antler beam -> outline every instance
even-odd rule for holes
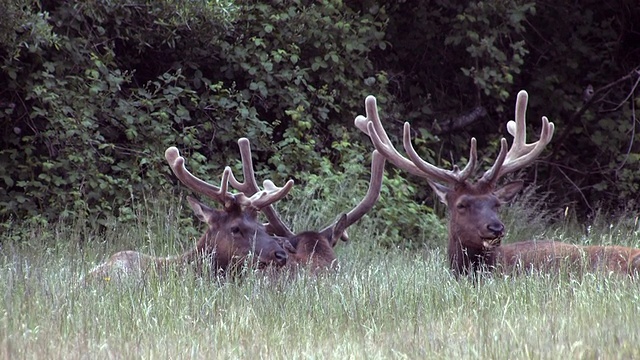
[[[477,162],[477,157],[476,142],[475,138],[471,138],[469,161],[461,172],[456,165],[452,170],[445,170],[437,167],[421,159],[413,147],[411,140],[411,131],[410,124],[405,122],[404,126],[403,139],[404,148],[410,158],[410,160],[403,156],[396,150],[383,127],[379,117],[375,96],[368,96],[365,101],[366,117],[358,116],[355,121],[356,126],[363,132],[370,137],[376,149],[392,163],[396,166],[414,175],[434,181],[446,183],[454,183],[459,181],[463,181],[473,173]]]
[[[347,213],[347,217],[345,229],[361,219],[367,212],[371,210],[379,198],[381,190],[382,182],[384,175],[385,158],[375,149],[372,154],[371,173],[369,186],[365,196],[352,210]],[[336,221],[319,232],[323,233],[331,231],[338,221]],[[345,240],[349,237],[342,235]]]
[[[403,145],[409,159],[402,155],[395,149],[380,121],[375,97],[369,96],[365,99],[366,117],[360,115],[356,119],[356,125],[359,129],[370,137],[376,149],[396,166],[414,175],[436,182],[447,184],[452,184],[464,182],[473,174],[477,165],[477,140],[471,137],[469,158],[466,166],[461,170],[455,165],[451,171],[439,168],[422,159],[415,150],[411,141],[411,128],[409,123],[405,122],[403,130]],[[546,117],[542,117],[542,127],[539,141],[530,144],[526,144],[526,110],[528,99],[527,91],[520,91],[517,97],[515,120],[507,122],[507,130],[515,138],[510,150],[506,139],[501,139],[501,149],[492,167],[484,173],[480,181],[487,184],[494,184],[502,176],[520,169],[532,163],[540,154],[553,137],[554,125]]]

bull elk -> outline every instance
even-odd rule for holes
[[[192,175],[184,166],[184,159],[175,147],[170,147],[165,151],[165,156],[173,172],[183,184],[195,191],[223,205],[221,210],[212,209],[194,198],[187,197],[189,204],[198,218],[208,225],[208,230],[201,237],[194,248],[178,256],[163,257],[155,257],[134,251],[124,251],[114,254],[104,263],[91,270],[85,278],[85,282],[97,279],[109,280],[132,275],[139,277],[150,271],[162,272],[171,266],[181,270],[191,265],[197,273],[202,273],[202,265],[208,264],[213,271],[226,273],[232,272],[245,265],[251,260],[252,264],[262,268],[271,265],[282,266],[286,264],[288,255],[276,238],[268,233],[263,225],[258,220],[259,211],[286,196],[293,186],[293,181],[289,180],[283,187],[278,187],[268,180],[264,182],[264,189],[256,192],[250,196],[242,193],[233,194],[228,191],[228,183],[232,173],[229,167],[224,168],[220,187],[205,182]]]
[[[191,197],[187,198],[197,217],[208,225],[208,229],[192,250],[180,255],[163,258],[150,256],[134,251],[124,251],[114,254],[104,263],[93,268],[86,276],[84,282],[100,279],[108,280],[134,274],[139,277],[150,271],[162,271],[171,266],[181,269],[192,265],[198,274],[202,272],[202,265],[207,263],[217,272],[227,273],[241,265],[246,265],[251,259],[258,268],[274,268],[308,266],[314,270],[332,267],[337,262],[333,248],[341,237],[346,239],[346,229],[356,222],[372,208],[379,197],[384,171],[385,159],[375,150],[372,155],[371,178],[367,195],[349,212],[340,216],[334,223],[319,231],[304,231],[296,235],[286,226],[272,204],[286,196],[293,186],[293,181],[289,180],[283,187],[278,187],[270,180],[264,180],[262,191],[258,186],[253,168],[249,139],[241,138],[238,142],[241,154],[244,182],[238,181],[228,166],[224,170],[220,187],[208,183],[196,177],[187,170],[177,148],[171,147],[166,150],[165,156],[176,177],[189,188],[223,205],[223,210],[212,209]],[[269,222],[264,225],[257,220],[259,211],[264,213]],[[241,193],[233,194],[229,192],[229,184]]]
[[[337,220],[319,231],[304,231],[296,234],[284,223],[276,210],[270,204],[261,209],[268,221],[265,225],[267,232],[275,236],[289,254],[288,266],[296,267],[300,265],[314,269],[312,270],[330,268],[336,264],[336,257],[334,249],[339,239],[347,240],[346,229],[362,218],[367,212],[371,210],[379,198],[384,174],[385,159],[377,151],[373,151],[372,156],[370,180],[367,192],[358,204],[347,213],[340,215]],[[252,195],[260,191],[255,179],[252,161],[251,149],[249,140],[243,138],[238,141],[241,155],[244,182],[239,181],[231,174],[230,183],[232,187],[245,194]]]
[[[379,117],[375,98],[371,95],[365,100],[366,116],[359,116],[356,120],[356,126],[370,137],[377,151],[397,167],[409,173],[425,179],[448,209],[449,221],[448,225],[449,241],[447,250],[450,268],[456,276],[471,274],[496,267],[506,272],[519,270],[560,268],[563,264],[580,262],[588,269],[603,269],[620,273],[640,272],[640,250],[617,246],[581,246],[553,241],[526,241],[502,245],[501,241],[505,233],[505,227],[498,215],[501,205],[511,200],[523,188],[523,181],[512,181],[500,187],[496,186],[499,179],[532,163],[541,153],[553,136],[554,126],[546,117],[542,117],[542,127],[539,141],[526,144],[526,109],[529,95],[524,91],[519,91],[516,102],[515,121],[507,122],[507,130],[514,138],[512,146],[508,148],[507,140],[502,137],[499,153],[492,167],[475,182],[470,179],[477,167],[476,139],[471,137],[468,164],[461,170],[455,165],[451,171],[439,168],[422,159],[415,150],[411,141],[411,129],[409,123],[404,123],[403,136],[403,145],[408,158],[400,154],[395,148],[383,127]]]

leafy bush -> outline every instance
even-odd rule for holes
[[[135,220],[137,203],[152,193],[170,197],[175,181],[162,156],[166,147],[175,145],[185,153],[190,170],[215,183],[224,165],[229,164],[240,170],[236,139],[247,136],[251,141],[259,178],[264,175],[278,182],[294,177],[301,184],[322,165],[333,175],[335,165],[353,157],[355,153],[332,145],[352,143],[355,132],[351,122],[369,89],[362,86],[365,79],[374,79],[384,88],[385,75],[376,73],[367,54],[374,48],[384,46],[384,13],[361,15],[339,2],[308,3],[303,1],[266,3],[249,1],[229,2],[158,1],[139,4],[97,0],[81,3],[54,1],[9,9],[19,15],[4,26],[13,29],[24,28],[31,19],[44,19],[33,32],[21,37],[2,38],[2,101],[5,110],[0,113],[2,132],[0,206],[0,216],[6,229],[16,219],[45,222],[59,218],[82,217],[99,224],[114,215],[119,221]]]
[[[5,229],[17,220],[44,223],[62,217],[80,217],[103,225],[109,215],[129,222],[135,218],[137,204],[148,194],[171,196],[177,185],[161,154],[173,144],[186,154],[190,170],[215,182],[225,164],[240,168],[235,141],[244,136],[251,140],[258,175],[281,182],[289,178],[312,187],[326,179],[338,178],[351,161],[371,151],[352,145],[365,138],[351,124],[366,95],[375,94],[382,106],[384,121],[395,144],[403,122],[411,122],[417,149],[425,159],[445,168],[461,160],[471,136],[477,137],[482,159],[492,159],[514,105],[515,92],[523,88],[530,92],[529,119],[546,115],[556,124],[557,132],[545,156],[523,174],[549,195],[548,207],[574,207],[579,216],[597,212],[596,205],[614,209],[637,203],[640,183],[637,118],[638,36],[635,27],[640,9],[594,1],[550,4],[533,1],[463,3],[435,0],[416,4],[400,0],[336,1],[163,0],[135,4],[118,0],[93,0],[82,2],[20,0],[0,3],[0,223]],[[403,174],[392,173],[387,182],[391,198],[401,197],[403,205],[378,208],[399,237],[424,242],[440,232],[432,209],[434,202],[430,188]],[[593,91],[588,99],[583,96],[591,84]],[[462,118],[464,126],[451,126]]]

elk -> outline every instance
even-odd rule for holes
[[[249,264],[262,268],[270,266],[282,267],[286,264],[288,255],[277,238],[267,233],[263,224],[258,221],[259,211],[286,196],[293,186],[293,180],[289,180],[283,187],[278,187],[270,180],[265,181],[263,190],[255,191],[250,197],[243,193],[233,194],[228,191],[228,183],[232,173],[229,167],[224,168],[221,184],[219,187],[198,179],[187,170],[177,148],[171,147],[165,151],[165,156],[173,172],[182,183],[194,191],[222,204],[222,209],[218,210],[209,207],[192,197],[187,197],[189,204],[198,218],[208,225],[208,230],[201,237],[194,248],[178,256],[162,257],[155,257],[134,251],[124,251],[114,254],[104,263],[91,270],[85,278],[85,282],[97,279],[109,280],[132,275],[139,277],[150,271],[162,272],[171,266],[181,270],[191,265],[197,273],[202,273],[202,266],[207,263],[217,273],[235,273],[239,267]]]
[[[513,198],[523,187],[523,181],[513,181],[497,188],[498,179],[533,163],[553,137],[554,125],[543,116],[539,141],[526,144],[526,110],[528,99],[527,91],[520,91],[517,96],[514,120],[507,122],[507,130],[514,138],[512,146],[508,148],[507,140],[502,137],[499,153],[493,165],[475,182],[470,179],[477,167],[477,146],[475,138],[471,138],[468,164],[461,171],[456,165],[449,171],[435,166],[422,159],[414,149],[411,139],[411,129],[408,122],[403,125],[403,145],[408,158],[399,153],[390,140],[380,121],[375,97],[370,96],[365,100],[366,116],[356,117],[356,126],[370,137],[377,151],[397,167],[409,173],[425,179],[441,201],[447,206],[449,219],[448,226],[449,239],[447,251],[450,269],[456,277],[498,268],[507,272],[534,268],[542,270],[561,267],[563,263],[575,263],[580,260],[587,268],[608,270],[620,273],[640,271],[640,250],[616,246],[580,246],[554,241],[526,241],[501,245],[506,229],[499,216],[500,206]]]
[[[188,201],[198,218],[207,224],[209,228],[196,244],[195,248],[181,255],[163,258],[155,257],[132,251],[124,251],[114,254],[104,263],[91,270],[85,278],[85,282],[97,279],[108,280],[134,274],[140,276],[149,271],[161,271],[171,266],[182,269],[188,265],[194,266],[197,273],[202,273],[201,265],[208,262],[216,272],[228,273],[247,263],[251,256],[259,269],[305,266],[314,270],[330,268],[336,264],[336,257],[333,249],[339,238],[347,239],[346,229],[356,222],[372,208],[379,198],[384,171],[385,159],[375,150],[372,155],[371,178],[367,194],[354,208],[320,231],[304,231],[296,235],[286,226],[272,204],[286,196],[293,186],[293,180],[289,180],[283,187],[278,187],[270,180],[263,181],[263,191],[258,187],[253,168],[249,139],[241,138],[238,142],[241,154],[244,182],[238,181],[228,166],[224,170],[220,188],[196,177],[187,170],[177,148],[171,147],[166,150],[165,156],[176,177],[190,189],[222,204],[223,210],[214,210],[191,197],[187,197]],[[269,222],[265,224],[258,222],[258,212],[263,212]],[[235,195],[228,191],[228,185],[241,192]]]
[[[304,231],[296,234],[284,223],[276,210],[270,205],[263,207],[261,211],[267,219],[265,226],[268,233],[274,235],[289,254],[289,260],[286,266],[293,267],[305,266],[315,270],[331,268],[336,265],[336,257],[334,249],[339,239],[348,240],[346,229],[361,219],[365,214],[371,210],[379,198],[384,174],[385,158],[375,150],[372,152],[371,171],[368,191],[358,204],[347,213],[340,215],[336,221],[318,231]],[[235,176],[231,174],[230,183],[233,188],[247,195],[252,195],[258,192],[259,188],[255,179],[249,139],[241,138],[238,142],[241,155],[244,182],[239,182]]]

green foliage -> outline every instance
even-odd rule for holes
[[[42,223],[58,218],[81,217],[104,224],[111,215],[122,221],[134,221],[139,203],[146,195],[159,192],[170,197],[174,181],[162,156],[167,146],[177,146],[186,156],[190,170],[215,183],[225,164],[240,169],[235,142],[241,137],[250,138],[259,177],[264,175],[279,182],[292,177],[302,181],[314,169],[329,158],[338,163],[352,154],[339,152],[330,145],[335,141],[350,143],[353,134],[351,122],[368,90],[362,87],[364,78],[376,75],[367,53],[384,44],[383,19],[360,15],[336,0],[311,5],[301,1],[267,4],[261,2],[165,1],[131,4],[118,1],[48,2],[43,6],[9,7],[17,15],[2,25],[9,29],[23,28],[35,19],[42,19],[28,35],[3,38],[1,124],[2,129],[0,215],[5,229],[19,218]],[[384,76],[379,75],[380,86],[384,86]]]
[[[529,89],[547,95],[532,102],[532,106],[542,109],[537,114],[546,114],[556,123],[557,129],[548,161],[559,165],[552,169],[546,187],[556,190],[561,204],[578,203],[578,212],[592,215],[599,210],[595,206],[601,206],[614,211],[625,207],[628,201],[637,201],[639,194],[640,173],[637,160],[640,153],[636,144],[640,139],[637,129],[638,110],[633,103],[638,79],[637,67],[640,63],[638,35],[634,28],[640,16],[640,10],[629,2],[623,2],[624,6],[614,8],[600,2],[590,1],[585,3],[569,4],[560,8],[546,4],[538,7],[537,16],[530,21],[530,31],[526,40],[533,43],[530,56],[540,60],[535,67],[529,67],[524,75],[530,79]],[[596,90],[592,100],[585,102],[584,91],[590,85]],[[545,38],[547,42],[538,42],[538,38]]]
[[[416,5],[401,1],[378,1],[387,5],[386,13],[389,18],[387,37],[392,50],[377,53],[388,78],[388,88],[395,100],[387,122],[391,128],[394,120],[409,121],[425,137],[435,164],[464,164],[461,159],[468,151],[468,140],[472,135],[478,139],[479,155],[488,165],[494,160],[500,135],[508,137],[504,124],[512,116],[517,90],[526,89],[530,95],[528,114],[531,135],[538,133],[540,116],[546,116],[557,125],[555,136],[541,160],[523,172],[528,179],[536,179],[542,191],[549,192],[549,206],[560,208],[575,207],[581,218],[597,210],[596,205],[611,209],[624,207],[629,199],[638,200],[640,177],[639,165],[637,92],[640,45],[637,29],[640,11],[632,1],[623,1],[617,6],[595,1],[572,3],[548,3],[532,1],[455,2],[433,0]],[[489,114],[464,127],[445,133],[438,133],[438,124],[466,113],[475,106],[483,106]],[[595,89],[594,98],[586,103],[583,93],[589,84]],[[427,137],[429,133],[438,135],[434,139]]]
[[[640,10],[628,0],[614,7],[605,2],[547,3],[532,1],[455,2],[438,0],[415,3],[391,0],[337,1],[162,0],[132,3],[115,0],[94,0],[79,2],[20,0],[0,3],[0,221],[3,231],[22,220],[40,224],[62,217],[75,217],[102,224],[112,215],[123,221],[132,221],[145,194],[175,195],[175,181],[161,155],[168,146],[179,146],[194,173],[215,183],[225,164],[240,170],[235,141],[242,136],[250,138],[258,176],[280,182],[293,177],[298,185],[316,189],[319,200],[340,203],[331,192],[333,182],[345,171],[359,179],[367,171],[348,164],[370,152],[370,148],[353,145],[364,138],[351,124],[355,115],[363,113],[362,101],[369,93],[377,96],[384,122],[395,144],[404,120],[413,124],[415,145],[424,158],[439,166],[462,165],[471,135],[477,138],[484,167],[493,161],[506,120],[511,119],[517,90],[525,89],[530,92],[529,116],[532,133],[537,133],[539,117],[546,114],[556,125],[556,136],[541,159],[521,175],[537,182],[552,208],[574,207],[580,218],[597,211],[596,206],[617,210],[640,201],[640,152],[637,122],[640,40],[636,27]],[[381,231],[393,247],[406,238],[421,244],[440,238],[441,226],[433,214],[434,198],[429,188],[402,173],[392,172],[385,183],[387,194],[376,209],[388,223]],[[463,127],[442,133],[440,124],[482,106],[488,114]],[[582,98],[588,84],[596,90],[591,100]]]
[[[461,67],[461,73],[473,79],[473,84],[487,96],[503,101],[508,100],[514,79],[514,74],[519,74],[527,51],[524,40],[514,40],[521,37],[525,31],[524,22],[529,14],[535,14],[535,4],[531,2],[472,2],[458,14],[451,23],[453,31],[444,38],[444,45],[450,45],[454,47],[464,47],[469,56],[467,61],[474,65]],[[501,107],[497,111],[501,112]]]

